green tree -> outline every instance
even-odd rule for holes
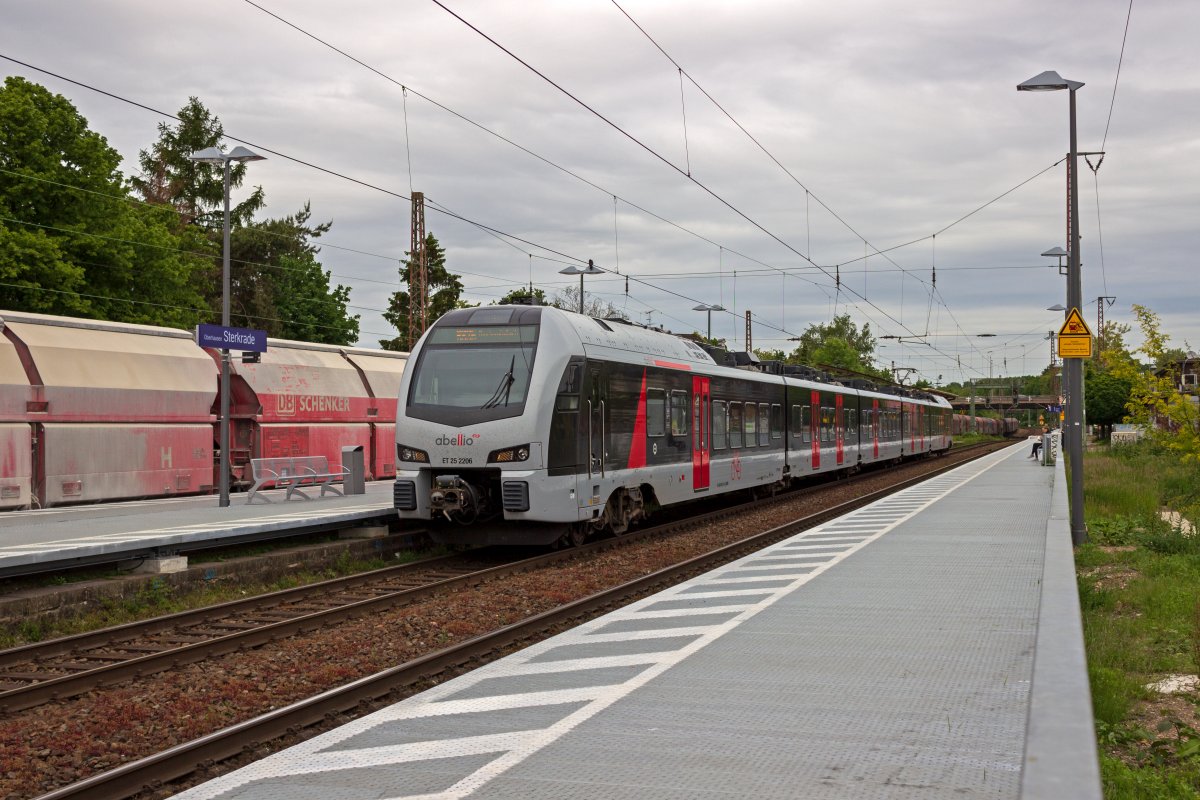
[[[224,166],[195,162],[189,157],[195,152],[211,147],[223,147],[223,124],[194,95],[177,114],[178,124],[159,123],[159,140],[148,149],[139,152],[140,176],[133,177],[130,182],[147,202],[174,205],[185,225],[203,219],[208,227],[220,230],[223,224],[224,192]],[[260,185],[244,200],[231,207],[231,226],[247,225],[254,214],[265,205],[265,195]],[[246,163],[233,163],[230,172],[230,190],[241,187],[247,170]]]
[[[876,345],[876,341],[867,323],[860,330],[847,313],[836,317],[830,323],[810,325],[799,338],[800,343],[794,351],[785,358],[788,363],[803,364],[821,369],[857,375],[891,383],[893,378],[888,370],[876,368],[872,363]]]
[[[869,366],[874,355],[876,346],[876,338],[871,334],[869,323],[863,325],[860,331],[847,313],[836,317],[830,323],[810,325],[799,338],[800,343],[788,358],[790,363],[813,364],[818,363],[817,350],[829,340],[838,339],[850,348],[856,355],[856,362],[863,367]],[[843,350],[840,346],[836,346],[839,353]]]
[[[869,365],[862,362],[859,351],[846,340],[836,336],[829,336],[810,350],[809,355],[813,364],[818,365],[823,369],[834,368],[850,371],[864,371]]]
[[[458,276],[449,272],[445,263],[445,252],[432,232],[428,233],[425,240],[427,297],[426,318],[430,325],[450,310],[464,306],[460,298],[464,288]],[[383,317],[399,331],[398,335],[391,339],[379,341],[383,349],[397,351],[408,351],[415,342],[408,342],[409,296],[408,291],[396,291],[391,297]],[[401,282],[411,286],[412,252],[406,252],[407,258],[401,262],[400,274]]]
[[[534,288],[531,293],[529,288],[522,287],[510,291],[501,298],[497,303],[501,305],[514,304],[527,304],[530,298],[534,299],[534,304],[539,305],[547,305],[545,292],[539,288]]]
[[[230,280],[231,321],[261,329],[275,337],[345,345],[356,342],[359,330],[358,316],[348,314],[349,287],[330,285],[330,275],[320,267],[315,240],[330,229],[331,223],[312,224],[309,202],[294,215],[258,221],[252,218],[266,204],[262,187],[255,187],[246,198],[231,207]],[[182,225],[181,235],[196,249],[211,253],[210,260],[192,276],[214,318],[222,307],[222,267],[224,199],[224,166],[192,162],[190,155],[209,146],[225,149],[223,123],[193,96],[177,114],[178,122],[158,125],[158,141],[139,154],[140,175],[131,180],[134,187],[148,203],[174,208]],[[231,164],[230,190],[241,188],[246,174],[246,164]]]
[[[192,287],[191,276],[199,261],[187,253],[175,233],[178,223],[176,215],[129,202],[118,154],[99,133],[94,132],[68,99],[20,77],[7,77],[0,92],[0,257],[0,276],[10,308],[189,328],[201,317],[202,300]]]
[[[1180,392],[1177,386],[1178,375],[1169,367],[1146,371],[1135,359],[1131,358],[1115,365],[1110,372],[1115,377],[1127,380],[1132,388],[1126,408],[1130,420],[1144,426],[1150,436],[1159,442],[1167,449],[1178,454],[1184,463],[1200,464],[1200,423],[1193,398]],[[1135,304],[1133,310],[1142,333],[1143,345],[1133,352],[1142,354],[1154,365],[1167,364],[1171,350],[1168,346],[1169,337],[1162,332],[1159,317],[1149,309]]]
[[[1125,416],[1125,409],[1130,397],[1131,385],[1129,380],[1109,373],[1096,371],[1086,376],[1084,393],[1085,403],[1085,412],[1088,423],[1103,426],[1106,434],[1111,431],[1111,426],[1123,420]]]
[[[350,288],[340,285],[330,288],[330,274],[324,271],[316,258],[320,248],[313,242],[330,229],[331,223],[310,224],[311,214],[310,204],[306,203],[297,213],[286,217],[255,222],[234,229],[231,235],[231,319],[265,330],[275,337],[344,345],[357,341],[359,329],[358,316],[347,314]],[[221,285],[219,266],[216,262],[208,284],[218,291]]]

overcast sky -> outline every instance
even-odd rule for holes
[[[744,347],[744,312],[754,312],[753,346],[791,349],[787,338],[843,312],[881,336],[880,362],[913,368],[930,380],[1038,372],[1050,359],[1046,331],[1059,327],[1066,283],[1043,251],[1066,243],[1064,154],[1068,151],[1068,93],[1017,93],[1015,85],[1049,68],[1077,82],[1079,149],[1108,153],[1097,173],[1080,163],[1084,318],[1095,327],[1097,296],[1116,297],[1105,318],[1132,323],[1131,304],[1153,308],[1175,346],[1200,349],[1195,253],[1200,242],[1200,3],[1135,0],[1114,101],[1129,0],[965,2],[954,0],[823,2],[620,0],[622,7],[694,81],[683,78],[672,63],[610,0],[442,0],[449,8],[613,124],[598,117],[430,0],[316,2],[261,0],[261,6],[345,52],[343,56],[243,0],[182,4],[148,0],[44,0],[6,3],[2,54],[171,114],[195,95],[222,120],[227,134],[377,187],[370,188],[276,155],[249,166],[249,182],[265,188],[270,216],[288,215],[310,200],[315,220],[334,222],[326,242],[320,258],[335,282],[349,286],[365,347],[396,334],[378,314],[398,284],[398,260],[409,247],[410,187],[437,207],[526,241],[512,241],[428,208],[426,221],[468,289],[464,299],[485,304],[530,281],[552,294],[574,281],[557,271],[587,258],[612,274],[589,278],[587,287],[634,319],[684,332],[706,328],[698,302],[726,306],[712,316],[713,333]],[[136,171],[137,153],[157,139],[158,115],[9,61],[3,67],[65,95]]]

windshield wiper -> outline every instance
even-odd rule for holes
[[[481,409],[489,409],[498,406],[503,401],[504,406],[508,405],[511,387],[515,381],[514,375],[515,365],[515,354],[510,363],[510,368],[502,377],[496,389],[490,399],[481,406]]]

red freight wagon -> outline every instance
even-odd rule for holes
[[[361,348],[344,348],[344,355],[360,372],[372,396],[374,405],[372,447],[367,461],[368,469],[376,479],[395,478],[395,424],[399,389],[404,368],[408,354]]]
[[[40,506],[212,491],[213,419],[211,411],[216,393],[215,365],[186,332],[174,329],[0,311],[5,338],[17,356],[31,395],[25,405],[24,424],[32,439],[29,447],[32,503]],[[4,385],[15,383],[3,361]]]
[[[0,508],[20,508],[30,505],[32,479],[31,430],[27,420],[27,413],[33,398],[32,388],[15,345],[10,341],[11,333],[0,335]]]
[[[244,363],[234,354],[231,367],[231,466],[234,480],[244,484],[249,481],[248,462],[252,458],[300,455],[326,456],[331,464],[340,464],[342,446],[362,445],[368,480],[394,475],[393,436],[396,396],[406,356],[402,354],[274,339],[270,339],[259,363]],[[389,392],[381,398],[373,394],[376,386]],[[215,365],[220,353],[211,351]]]

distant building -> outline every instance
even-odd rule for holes
[[[1194,351],[1189,351],[1185,358],[1173,361],[1155,371],[1155,375],[1161,378],[1170,375],[1174,377],[1175,388],[1182,393],[1194,395],[1200,394],[1200,357]]]
[[[1171,377],[1175,387],[1191,404],[1193,409],[1192,418],[1200,426],[1200,357],[1193,351],[1188,351],[1184,358],[1175,360],[1156,370],[1155,375],[1160,378]],[[1155,419],[1156,427],[1175,427],[1162,419]]]

